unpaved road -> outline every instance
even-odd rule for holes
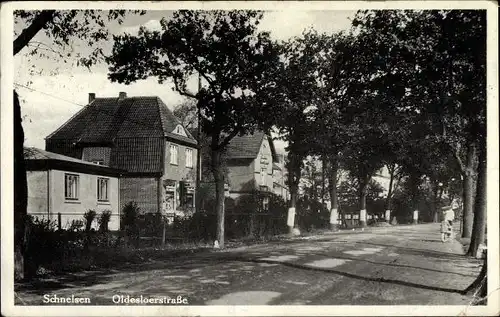
[[[471,299],[458,293],[467,287],[480,272],[481,261],[464,257],[461,246],[457,241],[446,243],[439,242],[439,224],[422,224],[422,225],[373,228],[363,231],[346,231],[280,242],[238,248],[215,252],[206,252],[133,266],[117,270],[84,272],[40,280],[36,286],[26,285],[17,288],[15,304],[42,305],[44,295],[63,297],[70,295],[90,298],[93,305],[114,305],[113,296],[120,295],[133,297],[182,296],[192,305],[212,304],[217,305],[400,305],[467,305]]]

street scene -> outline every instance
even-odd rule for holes
[[[425,225],[367,229],[363,232],[346,231],[245,247],[237,247],[222,251],[205,250],[197,253],[174,256],[163,255],[163,259],[145,259],[143,264],[124,264],[114,269],[79,272],[58,277],[41,279],[35,286],[22,285],[16,293],[16,302],[25,305],[39,305],[43,294],[54,294],[62,297],[66,294],[91,298],[94,305],[114,305],[114,295],[136,297],[137,293],[145,296],[156,296],[160,294],[181,294],[192,305],[409,305],[470,305],[471,298],[462,292],[475,280],[481,269],[482,260],[464,258],[462,246],[458,241],[445,244],[440,241],[437,223]]]
[[[28,9],[9,4],[1,9],[13,18],[13,94],[13,179],[1,181],[13,185],[13,252],[6,267],[13,279],[12,309],[41,305],[52,306],[250,305],[455,306],[462,314],[488,313],[498,306],[497,273],[498,251],[492,238],[499,226],[490,220],[498,198],[487,199],[497,162],[489,128],[499,125],[487,106],[487,75],[496,65],[486,58],[489,27],[487,2],[477,9],[375,9],[331,7],[320,10],[287,8],[266,10],[232,8],[168,9],[157,4],[104,9]]]

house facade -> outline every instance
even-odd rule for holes
[[[24,153],[27,171],[28,195],[28,214],[40,219],[48,219],[59,224],[62,229],[68,229],[74,221],[82,221],[84,213],[90,210],[95,210],[98,216],[103,211],[107,210],[111,212],[111,217],[108,226],[109,230],[118,230],[120,225],[120,217],[119,178],[122,171],[102,165],[98,165],[88,162],[35,148],[25,148]],[[99,228],[96,220],[91,225],[95,229]]]
[[[136,202],[143,213],[161,212],[171,217],[175,214],[191,213],[194,209],[197,154],[197,141],[180,123],[160,98],[147,96],[129,97],[124,93],[112,98],[96,98],[95,94],[90,93],[88,105],[46,138],[46,150],[98,164],[105,164],[125,171],[120,179],[120,201],[121,207],[130,202]]]
[[[227,163],[229,190],[229,196],[235,200],[242,195],[258,192],[264,194],[264,209],[266,209],[266,203],[268,199],[265,194],[273,193],[276,174],[281,171],[277,169],[279,160],[271,137],[263,132],[258,131],[253,134],[238,136],[232,139],[227,148]]]
[[[273,162],[273,190],[274,194],[282,197],[286,201],[290,200],[290,196],[288,187],[286,184],[286,180],[287,174],[285,164],[285,154],[277,153],[277,162]]]

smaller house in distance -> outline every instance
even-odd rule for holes
[[[91,209],[96,211],[98,216],[105,210],[109,210],[111,214],[108,230],[119,230],[120,225],[119,190],[119,178],[122,171],[112,168],[35,148],[25,148],[24,153],[27,171],[28,193],[28,214],[41,219],[48,219],[55,222],[60,222],[61,228],[66,229],[70,227],[73,221],[83,221],[83,214]],[[92,228],[98,229],[97,221],[93,221]]]
[[[277,153],[277,157],[278,161],[273,163],[273,192],[277,195],[282,197],[286,201],[288,201],[290,197],[288,187],[286,184],[286,180],[287,174],[285,164],[285,154]]]
[[[227,157],[228,180],[230,189],[229,194],[230,197],[237,200],[240,196],[257,192],[264,194],[263,204],[263,208],[267,209],[268,198],[267,195],[273,192],[274,185],[273,176],[273,169],[279,166],[274,164],[279,162],[274,145],[270,136],[263,132],[258,131],[253,134],[234,137],[228,145],[226,153]]]

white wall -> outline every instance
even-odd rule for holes
[[[58,213],[61,213],[61,224],[63,228],[67,228],[71,224],[72,220],[83,220],[84,213],[90,209],[96,210],[98,216],[105,210],[110,210],[112,214],[110,222],[108,226],[110,230],[118,230],[120,222],[119,197],[119,189],[118,178],[114,177],[102,176],[80,173],[68,172],[57,170],[41,171],[28,172],[28,213],[41,218],[47,218],[48,213],[46,208],[49,208],[50,215],[50,219],[57,223],[58,217]],[[77,200],[67,200],[65,197],[65,173],[75,174],[79,176],[79,196]],[[108,202],[97,202],[97,181],[98,177],[108,178]],[[96,229],[98,228],[97,218],[93,223],[92,227]]]

